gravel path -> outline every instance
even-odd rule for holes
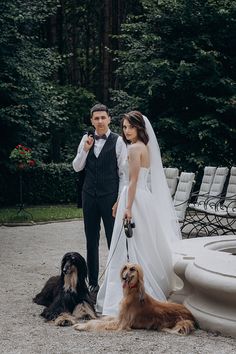
[[[217,353],[222,354],[235,353],[236,340],[229,337],[220,336],[215,333],[209,333],[199,330],[188,337],[184,337],[151,331],[135,331],[114,333],[110,332],[102,333],[77,332],[70,327],[62,328],[45,323],[39,315],[42,308],[32,302],[32,298],[42,287],[48,277],[59,273],[61,257],[68,251],[78,251],[85,256],[85,246],[82,221],[65,222],[30,226],[9,227],[0,226],[0,259],[1,263],[0,274],[1,285],[0,290],[0,353],[56,354],[89,353],[159,353],[204,354]],[[104,236],[102,236],[100,249],[101,271],[105,268],[107,252]]]

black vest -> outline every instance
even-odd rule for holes
[[[116,151],[116,143],[118,138],[117,134],[111,132],[104,145],[98,157],[98,159],[94,154],[94,145],[90,150],[87,157],[85,167],[85,178],[83,186],[83,191],[91,195],[100,197],[106,195],[114,193],[118,194],[119,182],[118,169]]]

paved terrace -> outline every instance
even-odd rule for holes
[[[61,257],[68,251],[78,251],[85,256],[85,244],[82,221],[63,222],[30,226],[7,227],[0,226],[0,259],[1,263],[0,274],[1,285],[0,290],[0,350],[1,354],[10,353],[44,354],[101,353],[146,353],[217,354],[235,353],[236,340],[229,337],[224,337],[217,333],[209,333],[199,330],[187,337],[183,337],[160,332],[143,330],[117,333],[108,332],[104,333],[78,332],[69,327],[61,328],[45,323],[39,315],[43,307],[32,303],[32,298],[42,287],[48,277],[59,273]],[[105,266],[107,254],[105,239],[102,234],[100,249],[100,271],[102,272]]]

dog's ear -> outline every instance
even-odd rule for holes
[[[66,261],[67,254],[65,254],[62,259],[61,262],[61,277],[64,278],[63,269],[65,265]]]
[[[139,300],[142,304],[144,301],[145,290],[144,285],[143,272],[142,268],[138,265],[136,265],[136,269],[138,274],[138,284]]]
[[[127,269],[127,265],[125,264],[121,269],[120,274],[120,278],[122,282],[123,274],[124,270]]]

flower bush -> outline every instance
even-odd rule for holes
[[[32,159],[32,150],[20,144],[19,144],[11,151],[10,155],[10,159],[15,162],[18,168],[21,169],[28,167],[32,167],[35,166],[36,163],[34,159]]]

